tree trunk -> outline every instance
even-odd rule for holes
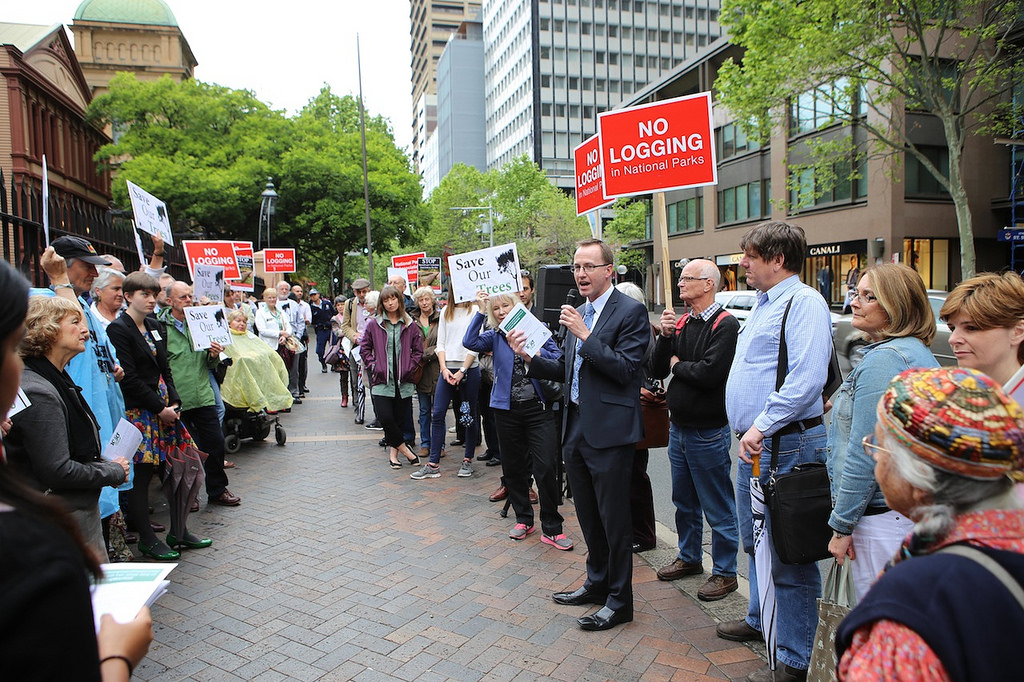
[[[949,156],[949,183],[950,194],[954,203],[960,241],[961,269],[961,281],[971,278],[975,275],[976,262],[972,215],[966,190],[964,186],[962,167],[963,131],[957,131],[954,122],[944,119],[944,125]]]

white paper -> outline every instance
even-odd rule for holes
[[[22,389],[19,387],[15,400],[7,415],[7,418],[11,418],[31,405],[31,403]]]
[[[131,461],[142,440],[142,433],[133,423],[121,418],[103,451],[102,456],[106,459],[111,461],[121,458]]]
[[[133,227],[132,232],[134,240],[141,266],[146,266],[147,262],[145,259],[145,255],[141,237],[139,234],[138,230]]]
[[[406,288],[401,294],[410,294],[409,275],[405,268],[388,267],[387,269],[387,273],[388,281],[395,277],[399,277],[406,281]]]
[[[521,290],[522,286],[517,249],[515,242],[465,253],[449,256],[448,260],[450,275],[451,291],[454,297],[451,302],[458,303],[475,300],[478,291],[485,290],[491,295],[516,293]]]
[[[49,194],[48,175],[46,155],[42,155],[42,219],[44,230],[45,245],[50,246],[49,219]]]
[[[224,274],[225,268],[221,266],[206,265],[197,263],[193,268],[194,300],[198,303],[204,295],[212,302],[219,303],[223,301],[224,283]]]
[[[231,334],[225,317],[229,311],[221,305],[209,305],[207,306],[197,306],[184,308],[187,325],[193,341],[193,350],[204,350],[210,348],[213,342],[217,342],[222,346],[227,346],[232,344]]]
[[[137,228],[149,234],[161,236],[167,245],[174,245],[166,204],[130,181],[126,182]]]
[[[109,613],[118,623],[127,623],[134,619],[143,606],[151,606],[162,594],[166,593],[169,582],[166,578],[177,565],[176,563],[126,563],[102,564],[103,578],[91,588],[95,630],[99,631],[102,615]]]
[[[513,331],[519,331],[525,334],[526,338],[524,349],[531,357],[537,354],[548,338],[552,336],[550,330],[521,303],[517,302],[513,308],[505,317],[498,328],[507,335]]]

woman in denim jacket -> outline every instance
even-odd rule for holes
[[[905,265],[883,264],[867,269],[861,277],[851,303],[853,311],[852,326],[865,334],[871,343],[862,350],[864,358],[851,372],[837,393],[828,439],[830,453],[827,461],[832,484],[834,506],[829,522],[834,534],[828,549],[840,564],[846,558],[855,559],[851,568],[858,600],[866,591],[914,525],[904,514],[888,509],[874,474],[875,462],[862,446],[862,439],[872,433],[876,425],[878,401],[894,376],[909,368],[938,366],[928,347],[936,332],[935,318],[927,297],[925,287],[918,273]]]

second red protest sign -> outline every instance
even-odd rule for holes
[[[598,124],[605,196],[610,198],[716,184],[717,179],[710,92],[599,114]]]

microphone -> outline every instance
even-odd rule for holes
[[[565,303],[566,305],[577,306],[579,301],[579,293],[577,289],[571,288],[567,293]],[[559,328],[555,336],[559,345],[564,339],[567,332],[567,328],[559,324]]]

